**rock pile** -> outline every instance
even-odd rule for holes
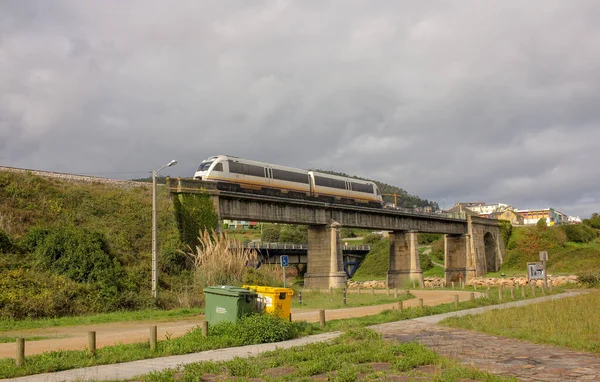
[[[478,277],[466,282],[466,286],[473,286],[482,287],[503,285],[504,286],[515,286],[528,285],[529,283],[527,277],[503,277],[499,278],[483,277]],[[378,289],[382,289],[387,288],[386,281],[378,280],[373,281],[363,281],[365,282],[348,281],[347,286],[350,289],[362,288],[367,289],[373,288]],[[573,275],[569,276],[556,276],[548,275],[548,281],[551,281],[553,286],[558,286],[568,284],[578,284],[578,277]],[[426,277],[424,280],[424,288],[441,288],[445,287],[445,282],[444,278],[436,277]],[[536,281],[536,286],[541,287],[543,283],[542,279]],[[456,281],[456,288],[460,284]]]

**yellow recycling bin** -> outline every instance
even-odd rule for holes
[[[294,293],[292,289],[279,287],[257,286],[244,285],[241,287],[251,290],[256,291],[258,295],[257,299],[264,308],[264,312],[275,314],[284,319],[291,320],[291,300]]]

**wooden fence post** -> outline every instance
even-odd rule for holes
[[[150,345],[150,349],[152,350],[156,350],[157,342],[157,326],[151,326],[150,329],[150,340],[149,338]]]
[[[94,331],[89,331],[88,334],[88,351],[90,355],[95,356],[96,354],[96,332]]]
[[[201,325],[202,336],[206,337],[207,335],[208,337],[208,321],[204,320],[202,321],[200,327]]]
[[[25,358],[25,340],[23,337],[19,337],[16,341],[17,348],[16,353],[16,366],[21,368],[24,364]]]
[[[325,310],[321,310],[323,309],[319,310],[320,327],[322,328],[325,327],[326,322],[325,319]]]

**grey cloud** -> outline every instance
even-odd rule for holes
[[[203,157],[223,153],[305,168],[328,168],[392,183],[422,197],[450,204],[456,201],[478,200],[507,202],[521,208],[558,207],[570,214],[588,215],[600,209],[600,163],[596,147],[600,137],[600,89],[600,5],[594,0],[518,2],[442,1],[184,1],[168,3],[150,1],[102,2],[60,1],[5,1],[0,4],[0,162],[12,166],[103,174],[124,178],[141,176],[174,158],[181,164],[165,172],[188,177]]]

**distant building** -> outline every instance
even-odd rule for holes
[[[560,212],[553,208],[549,207],[544,209],[530,210],[517,210],[517,213],[523,217],[523,225],[535,225],[541,219],[545,219],[548,226],[567,224],[569,221],[567,215]]]
[[[523,216],[522,216],[513,210],[504,210],[506,211],[499,212],[495,212],[489,215],[489,219],[490,218],[501,220],[506,220],[511,222],[511,225],[522,225],[524,224],[524,220]]]
[[[259,224],[256,222],[246,221],[228,220],[224,219],[223,222],[224,226],[226,224],[229,229],[242,229],[253,228],[257,226]]]
[[[502,203],[497,203],[493,204],[484,204],[469,206],[465,207],[481,215],[488,215],[496,212],[500,212],[508,210],[513,210],[513,207],[511,205]]]
[[[471,204],[469,203],[456,203],[453,207],[445,211],[447,213],[461,215],[478,216],[478,213],[474,212],[467,207],[466,205]]]
[[[580,224],[582,223],[582,219],[578,216],[568,216],[568,222],[571,224]]]

